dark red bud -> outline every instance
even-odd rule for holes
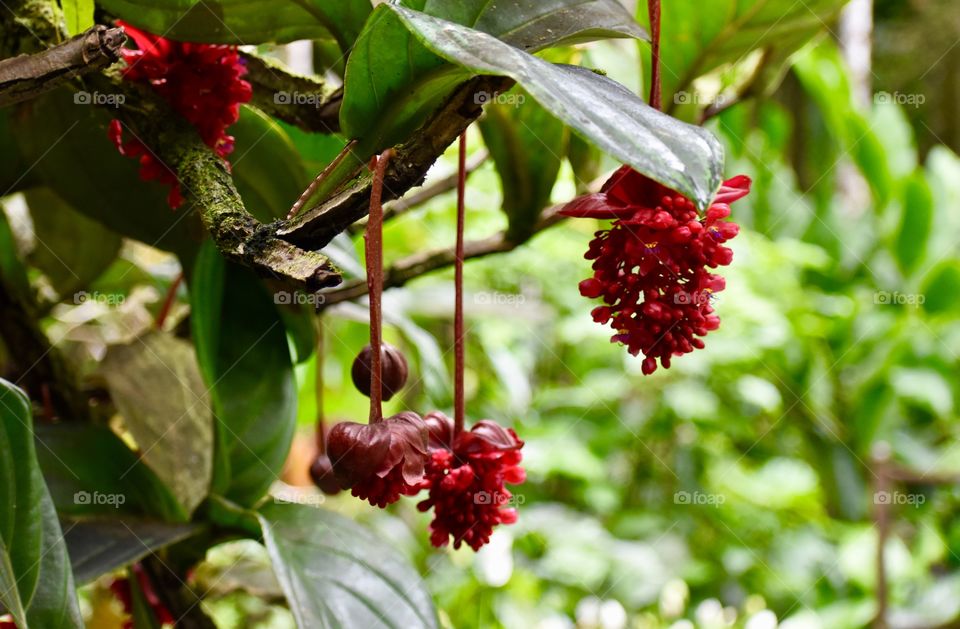
[[[381,347],[382,365],[382,395],[384,401],[388,401],[405,386],[408,376],[408,364],[401,351],[397,348],[384,342]],[[351,373],[352,379],[355,386],[360,392],[369,397],[371,392],[372,362],[372,347],[367,344],[353,362]]]
[[[427,455],[427,428],[422,418],[414,412],[404,412],[374,424],[359,424],[351,422],[341,422],[332,428],[327,439],[327,452],[340,485],[345,488],[376,477],[384,478],[396,467],[404,481],[410,486],[422,481]]]
[[[315,485],[328,495],[334,495],[342,491],[342,487],[335,477],[332,464],[329,458],[326,454],[319,454],[310,467],[310,475]]]

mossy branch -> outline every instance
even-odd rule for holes
[[[294,73],[277,61],[242,51],[241,55],[245,61],[248,72],[244,78],[253,85],[253,98],[251,104],[270,115],[307,131],[327,134],[339,132],[339,112],[342,99],[342,89],[331,90],[319,79]]]

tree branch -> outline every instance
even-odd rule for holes
[[[294,287],[312,291],[340,283],[340,275],[326,257],[315,251],[305,251],[273,235],[271,228],[260,223],[247,212],[224,162],[205,145],[191,125],[177,115],[149,89],[139,85],[103,76],[89,78],[90,83],[107,92],[124,94],[125,106],[117,110],[117,116],[144,141],[166,166],[177,172],[179,181],[186,198],[200,214],[202,221],[220,250],[227,258],[251,268],[264,277],[277,279]]]
[[[253,87],[253,96],[251,104],[268,114],[307,131],[327,134],[339,132],[339,112],[342,99],[342,89],[330,90],[322,80],[293,73],[279,62],[250,53],[241,51],[241,55],[246,62],[247,72],[245,78]]]
[[[480,92],[498,93],[512,86],[513,80],[503,77],[479,76],[465,82],[397,152],[387,171],[384,186],[384,201],[400,198],[406,191],[422,182],[428,170],[449,145],[482,113],[482,106],[474,96]],[[339,233],[364,216],[368,210],[372,178],[368,172],[364,171],[344,189],[323,203],[301,214],[289,222],[276,224],[276,236],[304,248],[319,249],[326,245]]]
[[[384,289],[399,287],[418,277],[453,265],[456,258],[453,247],[417,253],[397,262],[384,271]],[[464,248],[464,259],[474,259],[497,253],[505,253],[513,250],[528,240],[518,241],[509,240],[505,231],[483,239],[466,242]],[[366,279],[353,279],[337,288],[323,293],[324,301],[322,309],[341,302],[359,298],[367,294]],[[543,211],[533,231],[532,236],[561,222],[564,218],[558,213],[564,205],[555,205]]]
[[[119,50],[125,40],[124,29],[97,25],[63,43],[38,53],[21,55],[0,61],[0,107],[30,99],[49,91],[78,76],[110,65],[119,59]]]

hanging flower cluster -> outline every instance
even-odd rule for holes
[[[703,218],[689,199],[624,165],[605,184],[600,192],[576,198],[561,211],[565,216],[614,220],[609,228],[597,232],[584,257],[593,261],[594,276],[580,283],[580,294],[591,299],[602,298],[605,304],[594,309],[592,315],[597,323],[608,324],[615,330],[612,341],[624,344],[632,355],[644,354],[642,372],[649,375],[657,369],[657,359],[664,368],[670,368],[671,358],[704,347],[703,336],[719,327],[720,320],[712,306],[712,297],[725,288],[724,278],[707,270],[731,263],[734,252],[724,244],[740,231],[735,223],[724,220],[730,213],[730,204],[748,194],[751,181],[745,175],[726,180]]]
[[[456,433],[453,420],[438,411],[427,415],[425,420],[429,428],[431,457],[422,486],[428,492],[428,497],[417,505],[422,512],[434,508],[434,519],[430,525],[432,545],[439,547],[445,546],[452,536],[454,549],[465,543],[476,551],[488,542],[495,526],[499,524],[513,524],[517,519],[517,510],[509,505],[513,496],[504,484],[521,484],[526,478],[524,469],[520,467],[522,442],[513,429],[504,428],[490,420],[480,420],[470,430]]]
[[[464,333],[462,299],[464,141],[461,137],[461,177],[459,194],[455,331],[455,421],[437,411],[424,417],[409,411],[383,419],[381,402],[398,392],[407,381],[408,365],[400,350],[382,342],[382,195],[384,171],[393,151],[388,150],[370,165],[374,171],[369,220],[365,236],[368,283],[370,299],[370,342],[356,358],[352,371],[353,384],[371,400],[369,423],[340,422],[327,432],[320,415],[317,428],[318,454],[309,471],[316,485],[328,494],[349,488],[353,495],[382,508],[405,496],[413,496],[426,489],[428,497],[417,505],[421,511],[435,510],[430,529],[433,546],[446,546],[452,536],[455,549],[465,543],[476,551],[488,542],[495,526],[516,522],[516,510],[507,506],[513,497],[504,485],[524,482],[525,472],[520,466],[522,442],[513,431],[488,420],[477,422],[469,431],[463,428]]]
[[[227,128],[239,119],[240,105],[252,98],[252,86],[242,78],[248,71],[234,46],[177,42],[148,33],[121,22],[126,32],[136,43],[138,50],[123,49],[122,54],[127,65],[123,73],[125,79],[148,84],[182,116],[196,128],[204,142],[224,158],[234,150],[234,138],[226,133]],[[176,174],[164,164],[137,138],[123,139],[122,125],[114,119],[109,126],[109,136],[122,155],[139,159],[141,180],[158,181],[170,187],[167,203],[175,209],[182,204],[182,196]]]
[[[155,618],[160,625],[175,624],[176,620],[160,600],[152,584],[140,564],[133,564],[132,569],[141,591]],[[133,615],[134,611],[131,588],[131,584],[128,578],[115,578],[110,585],[110,589],[121,603],[128,617],[123,624],[123,629],[134,629]]]

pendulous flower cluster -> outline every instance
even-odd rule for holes
[[[565,216],[614,220],[610,228],[596,232],[584,257],[593,261],[594,276],[580,283],[580,294],[591,299],[602,298],[605,303],[592,311],[595,322],[610,325],[616,332],[610,340],[624,344],[632,355],[643,354],[642,372],[649,375],[660,365],[669,369],[672,358],[704,347],[703,336],[719,327],[720,321],[712,305],[712,297],[726,287],[724,278],[707,270],[730,264],[734,252],[724,244],[739,232],[737,224],[725,220],[730,214],[730,204],[748,194],[751,182],[747,176],[738,176],[725,182],[703,218],[689,199],[624,165],[605,184],[600,193],[582,196],[570,202],[561,212]]]
[[[119,21],[139,49],[121,51],[127,66],[123,72],[124,79],[147,84],[197,129],[203,141],[224,159],[234,150],[234,138],[226,133],[227,128],[239,119],[240,105],[252,98],[252,86],[242,78],[248,72],[235,46],[178,42],[148,33]],[[162,162],[135,136],[124,141],[120,120],[112,120],[109,129],[109,136],[121,154],[140,160],[140,178],[145,181],[158,181],[170,187],[167,203],[175,209],[182,204],[182,195],[175,172]]]

